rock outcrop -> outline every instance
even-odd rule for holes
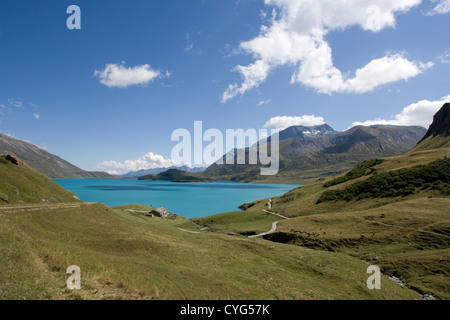
[[[5,160],[9,161],[14,164],[17,165],[21,164],[20,163],[19,159],[16,156],[12,155],[6,155],[5,158]]]
[[[443,106],[435,115],[433,119],[433,122],[430,126],[426,134],[422,140],[422,141],[432,136],[442,135],[446,137],[450,136],[450,103],[447,103],[443,105]]]

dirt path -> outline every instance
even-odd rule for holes
[[[83,202],[81,203],[61,203],[49,204],[37,205],[15,206],[10,206],[8,207],[0,206],[0,211],[21,211],[25,212],[29,211],[48,210],[52,210],[68,208],[77,208],[83,206],[97,204],[95,203]]]
[[[176,228],[179,230],[185,232],[196,234],[200,234],[201,232],[192,231],[180,228]]]
[[[284,219],[289,219],[289,217],[284,216],[280,214],[276,213],[266,210],[261,210],[263,211],[270,214],[278,216]]]
[[[136,210],[132,209],[121,209],[124,211],[130,212],[145,213],[149,213],[149,211]]]
[[[81,204],[55,204],[53,205],[43,205],[23,206],[2,207],[0,207],[0,210],[4,210],[6,211],[10,210],[29,211],[46,210],[50,210],[66,208],[75,208],[80,207],[83,205]]]
[[[277,225],[279,221],[275,221],[277,222],[273,222],[271,230],[267,232],[255,235],[249,236],[249,238],[262,237],[269,234],[274,233],[277,229]]]
[[[269,234],[276,232],[278,223],[280,221],[277,221],[272,223],[272,229],[267,232],[262,233],[260,234],[249,236],[249,238],[262,237]],[[280,214],[266,210],[262,210],[262,211],[270,214],[275,215],[284,219],[289,219],[289,217],[284,216]],[[271,209],[272,207],[272,198],[269,198],[268,208]]]
[[[264,236],[276,232],[278,224],[279,221],[276,221],[272,223],[272,227],[269,231],[255,235],[249,236],[249,238],[263,237]],[[264,212],[280,217],[284,219],[290,219],[290,218],[277,213],[266,210],[261,210]],[[180,228],[176,228],[181,231],[186,232],[197,234],[202,233],[200,232],[192,231]],[[269,198],[269,201],[268,206],[270,210],[272,207],[272,198]],[[208,229],[208,227],[205,227],[198,230],[204,230]],[[199,224],[194,223],[198,228],[202,227],[198,225]]]

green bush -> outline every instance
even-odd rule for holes
[[[415,167],[380,173],[371,177],[366,180],[354,183],[342,190],[331,190],[325,191],[319,199],[317,203],[339,200],[350,201],[353,199],[362,199],[369,198],[405,196],[415,193],[417,188],[437,190],[445,195],[449,195],[450,191],[450,159],[446,157],[425,165],[415,166]]]
[[[353,180],[366,175],[373,174],[377,175],[378,174],[377,170],[373,167],[380,164],[385,161],[381,159],[374,159],[372,160],[365,161],[357,165],[350,171],[345,175],[334,179],[324,184],[323,187],[326,188],[343,183],[347,181]]]

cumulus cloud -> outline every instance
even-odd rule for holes
[[[314,115],[304,115],[302,116],[279,116],[271,118],[263,127],[268,128],[274,127],[273,128],[282,130],[289,127],[294,126],[315,126],[325,124],[324,117],[318,117]]]
[[[33,114],[35,119],[38,120],[40,119],[40,115],[36,113]]]
[[[244,66],[238,65],[234,70],[240,72],[244,79],[243,85],[234,84],[230,84],[224,93],[222,99],[223,104],[228,100],[233,98],[239,94],[243,95],[247,91],[252,89],[260,85],[267,77],[271,68],[269,64],[263,60],[259,60],[254,63],[248,66]]]
[[[341,72],[330,64],[321,69],[317,66],[316,62],[312,61],[311,69],[306,68],[302,68],[299,73],[294,75],[291,82],[298,82],[314,88],[319,92],[329,94],[334,92],[363,93],[371,91],[382,85],[401,80],[406,80],[419,74],[425,70],[432,67],[434,63],[411,62],[400,54],[395,54],[378,59],[374,59],[362,68],[357,70],[353,78],[346,79],[342,76]]]
[[[171,159],[167,159],[160,155],[156,154],[152,152],[150,152],[135,160],[127,160],[123,162],[111,161],[104,161],[98,165],[99,169],[104,170],[109,173],[117,175],[140,170],[159,168],[165,168],[170,167],[176,165]]]
[[[450,11],[450,0],[433,0],[432,2],[436,3],[436,2],[438,3],[431,11],[427,12],[427,15],[433,15],[449,13]]]
[[[291,84],[297,83],[312,88],[320,93],[330,94],[335,92],[354,93],[364,93],[373,90],[382,85],[401,80],[407,80],[420,74],[433,65],[431,62],[425,63],[418,61],[411,61],[406,58],[404,53],[394,53],[370,61],[367,65],[357,69],[353,77],[349,74],[344,74],[334,66],[331,48],[325,38],[328,32],[335,30],[343,30],[351,26],[359,25],[363,30],[377,32],[387,27],[394,27],[396,22],[395,13],[404,12],[419,4],[422,0],[400,0],[396,1],[384,0],[377,1],[373,0],[319,0],[315,1],[303,0],[265,0],[266,5],[271,5],[280,11],[278,15],[274,10],[268,26],[263,25],[258,36],[248,41],[241,42],[239,46],[239,52],[252,55],[255,61],[247,66],[238,65],[233,70],[241,74],[244,82],[231,84],[227,87],[222,97],[223,103],[256,87],[265,81],[274,68],[285,65],[290,66],[295,70],[291,78]]]
[[[160,78],[168,77],[171,75],[167,70],[165,73],[159,70],[154,70],[147,64],[142,65],[133,67],[126,67],[124,61],[120,64],[108,64],[104,69],[99,71],[95,69],[94,77],[98,77],[101,83],[109,87],[125,88],[129,86],[136,85],[144,85],[155,80],[155,79]]]
[[[391,125],[410,126],[414,125],[421,126],[427,128],[430,126],[433,120],[433,117],[446,102],[450,102],[450,95],[447,96],[435,101],[424,100],[411,104],[405,108],[398,114],[393,117],[395,118],[390,120],[380,119],[370,120],[362,122],[354,122],[352,126],[363,125],[361,126],[382,125]]]

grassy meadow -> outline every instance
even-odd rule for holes
[[[0,161],[0,172],[3,179],[0,196],[10,203],[0,203],[0,299],[208,299],[283,299],[287,300],[314,299],[354,299],[407,300],[422,299],[421,294],[428,293],[439,299],[449,299],[449,199],[437,190],[421,190],[404,197],[366,199],[350,201],[330,201],[316,204],[325,190],[342,189],[377,174],[373,170],[328,188],[323,186],[332,179],[321,179],[273,199],[271,211],[284,215],[287,219],[268,213],[268,198],[244,205],[245,211],[225,213],[203,218],[190,220],[172,214],[169,219],[151,218],[145,215],[154,208],[135,204],[113,208],[97,203],[84,203],[74,198],[72,194],[25,165],[16,166],[7,161]],[[435,151],[422,151],[388,159],[374,166],[378,173],[428,163],[450,153],[448,149]],[[368,267],[372,264],[381,266],[382,274],[382,290],[369,290],[366,285]],[[81,269],[81,290],[70,291],[67,287],[67,266],[76,265]],[[260,238],[250,238],[246,236],[267,232],[275,221],[279,221],[276,232]],[[407,285],[402,286],[387,277],[396,276]]]
[[[420,299],[419,295],[414,291],[402,288],[383,276],[383,290],[369,290],[365,283],[368,264],[346,254],[320,251],[258,239],[250,239],[240,236],[230,237],[220,232],[206,232],[195,234],[182,231],[177,227],[184,227],[189,222],[182,218],[171,220],[148,218],[142,214],[112,209],[100,204],[92,204],[74,208],[26,212],[1,210],[0,254],[1,260],[0,269],[0,299],[241,299]],[[71,265],[78,265],[81,270],[82,290],[69,291],[66,287],[66,268]]]
[[[399,157],[387,158],[364,174],[348,180],[345,174],[336,178],[320,179],[306,186],[295,189],[280,197],[274,198],[272,211],[290,217],[290,219],[279,219],[278,228],[276,233],[264,237],[269,240],[313,249],[317,251],[339,252],[379,266],[383,273],[400,278],[408,286],[423,294],[430,294],[439,299],[450,299],[450,197],[442,192],[447,189],[430,187],[414,188],[412,192],[403,196],[381,197],[364,197],[360,199],[345,199],[319,202],[325,192],[345,190],[386,172],[409,169],[428,164],[450,155],[450,148],[427,150],[419,148]],[[267,199],[246,205],[248,211],[255,211],[267,209]],[[448,182],[440,181],[440,186]]]

